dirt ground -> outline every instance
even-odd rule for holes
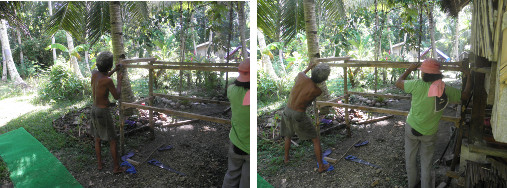
[[[370,124],[351,126],[352,137],[347,138],[345,129],[333,130],[321,136],[323,151],[330,148],[333,152],[328,156],[335,159],[340,159],[350,147],[360,140],[368,140],[369,144],[359,147],[353,147],[346,153],[381,167],[379,170],[366,165],[348,161],[343,159],[333,165],[335,169],[333,171],[320,174],[315,171],[317,166],[312,144],[295,140],[300,146],[291,145],[291,160],[288,165],[283,164],[283,143],[281,138],[274,143],[279,147],[274,156],[279,160],[266,160],[262,153],[258,153],[258,172],[271,184],[276,187],[368,187],[372,186],[381,187],[407,187],[407,182],[404,158],[404,134],[405,116],[395,116],[389,119]],[[438,133],[438,138],[434,155],[434,161],[440,158],[451,136],[451,128],[454,123],[441,121]],[[396,109],[408,111],[410,107],[410,100],[401,100],[388,103],[384,108]],[[445,173],[450,167],[434,164],[436,181],[436,186],[446,179]],[[269,130],[264,127],[266,120],[281,112],[280,110],[258,118],[259,127],[265,131]],[[449,105],[443,115],[456,116],[455,105]],[[277,170],[269,172],[265,169],[273,168],[274,164]],[[450,157],[450,147],[446,153],[446,157]],[[374,116],[380,117],[386,115],[373,113]],[[295,152],[303,150],[304,155]],[[297,147],[307,147],[302,149]]]
[[[55,155],[83,187],[221,187],[224,175],[227,169],[227,151],[229,144],[228,134],[231,126],[205,121],[198,121],[182,126],[167,128],[160,127],[155,129],[155,138],[151,141],[149,131],[140,131],[126,137],[126,153],[134,151],[134,156],[129,159],[142,163],[136,167],[137,174],[112,174],[112,161],[108,142],[102,142],[102,157],[105,164],[101,171],[97,170],[96,160],[92,138],[87,132],[90,122],[89,118],[90,108],[86,107],[69,113],[53,122],[53,126],[63,134],[67,134],[79,140],[79,146],[51,152]],[[212,104],[192,104],[187,102],[184,111],[202,114],[215,114],[211,116],[230,119],[231,112],[222,113],[228,106]],[[167,166],[185,174],[185,176],[151,165],[145,162],[152,159],[158,160]],[[171,117],[164,116],[164,121],[159,118],[161,124],[167,124],[171,122]],[[171,145],[173,149],[158,151],[158,147]],[[171,104],[159,103],[157,107],[165,107]],[[174,101],[179,107],[181,101]],[[12,184],[4,182],[7,186]]]

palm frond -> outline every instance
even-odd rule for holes
[[[342,18],[345,17],[345,6],[343,0],[324,0],[320,1],[320,7],[323,7],[319,10],[323,11],[322,13],[329,19],[333,20],[337,20]]]
[[[14,1],[1,1],[0,4],[0,19],[4,19],[8,21],[11,24],[15,25],[20,28],[22,29],[25,34],[30,35],[30,34],[26,26],[23,22],[17,15],[16,10],[20,10],[24,2]]]
[[[86,17],[88,40],[89,38],[89,44],[92,45],[99,40],[102,35],[110,32],[110,25],[109,2],[98,1],[92,3],[88,13],[88,16]]]
[[[63,2],[61,6],[57,10],[55,14],[51,17],[46,27],[45,32],[48,35],[52,35],[56,33],[60,29],[64,30],[71,34],[74,39],[80,40],[84,40],[84,33],[82,27],[85,23],[83,12],[84,12],[85,3],[77,1],[70,1],[66,2]]]
[[[303,32],[305,28],[304,16],[303,1],[304,0],[282,0],[281,2],[282,6],[282,10],[284,10],[282,14],[282,23],[281,27],[282,33],[282,37],[286,43],[289,43],[299,32]]]
[[[50,44],[49,46],[45,48],[45,50],[56,49],[58,49],[64,52],[68,52],[68,48],[64,45],[57,43],[53,43],[55,44]]]
[[[128,17],[132,20],[136,20],[139,24],[140,23],[148,18],[149,13],[148,12],[149,9],[148,8],[147,2],[143,1],[129,1],[125,3],[126,17]]]
[[[257,4],[257,26],[264,34],[266,36],[272,39],[274,39],[276,34],[280,31],[280,27],[281,23],[280,15],[282,14],[282,11],[279,4],[278,5],[278,1],[266,0],[259,0]]]

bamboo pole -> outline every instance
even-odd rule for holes
[[[153,101],[154,97],[153,92],[153,82],[154,82],[153,78],[154,74],[154,71],[151,67],[149,70],[149,101],[148,105],[151,106],[153,106]],[[153,139],[155,138],[154,131],[154,123],[153,110],[149,110],[149,125],[150,129],[151,139]],[[151,60],[149,64],[151,65],[154,63]]]
[[[369,63],[363,62],[365,63],[329,63],[329,66],[332,67],[376,67],[395,68],[407,68],[411,65],[410,64],[402,63],[397,63],[387,64],[381,63],[377,64],[373,63]],[[459,71],[461,70],[459,66],[447,66],[445,65],[440,67],[442,71],[443,70],[454,71]]]
[[[323,101],[316,101],[319,106],[319,107],[330,106],[348,108],[374,112],[380,113],[391,114],[396,115],[407,116],[409,112],[400,110],[381,108],[371,107],[356,105],[345,104],[335,103]],[[441,116],[441,120],[445,121],[454,122],[459,122],[460,117],[445,116]]]
[[[348,104],[349,100],[348,89],[347,85],[348,75],[347,67],[343,67],[344,73],[344,100],[345,104]],[[347,136],[350,137],[351,137],[350,122],[348,110],[348,108],[345,108],[344,115],[345,113],[345,121],[347,132]],[[344,62],[347,63],[347,61]],[[318,103],[319,102],[315,103],[318,104]]]
[[[120,61],[123,64],[137,63],[142,62],[149,62],[154,61],[157,59],[155,58],[139,58],[135,59],[124,59]]]
[[[180,111],[171,110],[167,109],[154,107],[150,106],[141,105],[132,103],[123,103],[123,107],[124,109],[131,108],[136,108],[140,109],[157,111],[158,112],[176,116],[181,117],[188,118],[197,119],[214,122],[222,124],[230,125],[230,120],[226,119],[209,116],[191,113]]]
[[[498,3],[498,10],[496,22],[496,26],[494,36],[494,43],[493,60],[491,61],[498,61],[500,40],[501,27],[502,23],[503,9],[503,0],[499,0]]]
[[[469,145],[468,147],[470,152],[486,154],[487,155],[504,158],[507,158],[507,151],[503,149],[499,149],[483,146]]]
[[[240,63],[196,63],[182,62],[178,62],[160,61],[155,61],[154,64],[157,65],[178,65],[182,66],[186,65],[191,66],[217,66],[234,67],[238,67]]]
[[[121,97],[118,99],[119,105],[119,114],[120,132],[120,155],[122,155],[125,153],[125,149],[124,147],[125,143],[124,132],[124,122],[125,124],[124,115],[124,111],[122,108],[122,103],[123,99]],[[124,66],[120,67],[122,68],[119,68],[123,70],[119,70],[116,74],[117,74],[117,84],[118,86],[122,85],[122,82],[120,78],[119,80],[119,73],[122,72],[123,72]],[[122,62],[121,57],[119,62]]]
[[[158,96],[170,99],[172,98],[176,99],[187,100],[200,102],[204,102],[218,104],[226,105],[230,105],[230,103],[225,101],[212,100],[208,99],[194,98],[181,96],[177,96],[164,94],[155,93],[152,95],[157,96]]]
[[[344,57],[334,57],[322,58],[318,58],[317,57],[316,62],[327,62],[342,61],[348,60],[352,57],[346,56]]]
[[[348,92],[348,94],[359,95],[363,96],[367,96],[382,97],[387,98],[404,99],[411,99],[411,96],[396,95],[382,94],[365,93],[361,92]],[[329,100],[328,102],[330,102]]]
[[[175,66],[157,65],[125,65],[126,68],[136,68],[155,69],[165,69],[184,70],[192,70],[211,71],[219,71],[234,72],[238,72],[238,69],[234,67],[216,67],[196,66]]]

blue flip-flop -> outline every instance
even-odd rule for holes
[[[120,160],[125,161],[133,156],[134,156],[135,153],[134,152],[130,152],[128,153],[120,158],[122,159]]]
[[[170,145],[166,146],[163,146],[159,148],[158,147],[158,151],[163,151],[168,150],[174,148]]]
[[[369,142],[370,141],[366,140],[362,142],[360,142],[360,141],[354,145],[354,147],[358,147],[363,146],[369,143]]]
[[[330,171],[334,170],[334,166],[333,165],[329,165],[329,168],[325,171]],[[326,160],[322,159],[324,160],[322,160],[324,165],[329,164]],[[317,168],[319,168],[319,165],[317,161]]]
[[[330,153],[331,155],[332,150],[330,149],[328,149],[326,150],[322,153],[323,158],[324,157],[327,157]]]

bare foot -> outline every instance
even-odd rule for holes
[[[289,163],[289,158],[290,157],[286,156],[284,158],[284,163],[287,164]]]
[[[126,168],[122,167],[116,167],[118,168],[114,168],[113,173],[113,174],[117,174],[122,173],[126,171]]]
[[[105,163],[100,162],[99,164],[98,162],[98,167],[97,168],[99,171],[103,169],[103,164]]]
[[[326,164],[319,166],[318,171],[320,173],[327,171],[327,169],[331,166],[329,164]]]

